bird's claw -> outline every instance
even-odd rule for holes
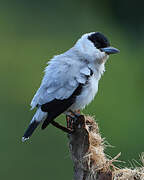
[[[79,120],[84,116],[80,114],[72,111],[69,112],[72,114],[68,114],[67,117],[67,128],[71,129],[72,131],[73,132],[75,128],[75,125],[76,127],[79,123]]]
[[[73,115],[72,118],[75,118],[73,119],[78,118],[82,115],[79,113],[75,112],[71,110],[69,112]]]

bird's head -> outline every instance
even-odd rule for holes
[[[75,46],[79,53],[79,54],[85,58],[90,61],[94,61],[100,64],[105,63],[108,58],[110,54],[115,54],[119,52],[119,50],[111,46],[109,41],[102,33],[98,32],[91,32],[93,33],[88,33],[83,35],[77,42]]]

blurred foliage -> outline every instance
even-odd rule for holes
[[[88,1],[76,0],[72,1],[64,0],[58,1],[54,0],[40,1],[20,1],[0,0],[0,20],[1,24],[0,33],[0,37],[1,41],[0,46],[1,51],[0,56],[0,70],[1,74],[0,79],[1,83],[0,106],[1,121],[0,132],[0,140],[1,144],[0,153],[0,177],[6,180],[10,178],[15,180],[32,179],[39,180],[40,178],[47,179],[72,179],[73,171],[69,153],[67,146],[67,137],[61,132],[53,127],[49,126],[45,131],[37,130],[29,141],[25,143],[21,143],[21,138],[34,112],[31,113],[29,104],[41,81],[46,63],[53,55],[62,53],[71,47],[83,33],[94,31],[101,31],[109,38],[113,45],[121,50],[120,54],[110,57],[106,65],[106,71],[100,82],[98,95],[95,99],[84,111],[84,112],[95,116],[98,122],[103,135],[109,143],[115,146],[115,148],[107,148],[106,153],[114,157],[118,152],[122,152],[121,160],[131,160],[132,158],[139,159],[139,155],[144,149],[143,139],[144,135],[143,131],[144,125],[144,83],[143,38],[144,40],[143,25],[143,6],[137,1],[96,1],[92,0]],[[64,115],[56,120],[64,124]]]

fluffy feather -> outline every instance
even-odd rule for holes
[[[100,33],[90,33],[82,36],[76,43],[73,48],[64,53],[60,55],[54,56],[48,64],[45,70],[45,74],[40,87],[33,98],[31,104],[31,109],[38,107],[38,109],[35,114],[29,126],[28,131],[29,132],[24,135],[23,140],[29,137],[37,126],[36,122],[40,123],[40,122],[44,121],[43,129],[47,126],[48,122],[46,119],[50,119],[51,120],[55,118],[60,114],[66,111],[82,109],[93,100],[98,90],[98,83],[105,69],[104,65],[109,56],[106,52],[102,52],[100,48],[106,47],[109,43],[107,39]],[[80,84],[82,86],[81,93],[75,95],[73,100],[73,95],[76,91]],[[48,111],[44,112],[44,106]],[[57,110],[54,108],[60,108]],[[95,47],[98,46],[99,48]]]

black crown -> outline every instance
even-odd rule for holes
[[[104,48],[110,46],[110,42],[108,40],[102,33],[98,32],[94,33],[89,36],[88,35],[88,39],[92,42],[93,42],[94,46],[99,49],[102,48]]]

